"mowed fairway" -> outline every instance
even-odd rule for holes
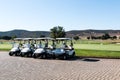
[[[2,43],[4,44],[0,44],[0,50],[4,51],[8,50],[7,51],[11,49],[12,48],[12,44],[8,43]]]
[[[74,48],[77,49],[82,49],[95,50],[101,50],[114,51],[120,51],[120,44],[74,44]],[[3,43],[5,44],[0,44],[0,50],[10,50],[12,48],[12,44],[8,43]]]
[[[82,40],[75,42],[74,46],[76,54],[76,56],[85,57],[93,57],[108,58],[120,58],[120,44],[114,44],[108,41],[101,41],[103,42],[97,41],[82,41],[84,40],[80,41]],[[12,48],[12,44],[11,43],[13,42],[6,41],[1,44],[0,45],[0,51],[8,51]]]
[[[74,44],[74,48],[77,49],[83,49],[96,50],[101,50],[114,51],[120,51],[120,44]]]
[[[87,40],[88,41],[84,40],[86,41],[81,40],[80,41],[76,41],[74,45],[74,48],[77,49],[81,49],[94,50],[102,50],[115,51],[120,51],[120,44],[117,44],[105,43],[105,41],[103,42],[98,41],[94,41],[90,40],[91,41]],[[2,41],[2,43],[0,43],[0,50],[10,50],[12,47],[12,43],[11,45],[12,41]]]

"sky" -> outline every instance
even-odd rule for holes
[[[120,0],[0,0],[0,31],[7,31],[17,29],[22,29],[32,31],[48,31],[52,28],[56,26],[63,26],[66,31],[75,30],[97,29],[102,30],[111,29],[116,30],[120,29]]]

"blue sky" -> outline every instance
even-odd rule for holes
[[[120,0],[0,0],[0,31],[7,31],[15,29],[23,29],[33,31],[37,31],[35,30],[42,31],[49,31],[52,27],[57,26],[62,26],[64,27],[66,31],[72,30],[76,30],[95,29],[102,29],[100,30],[112,29],[116,30],[119,29],[120,31]]]

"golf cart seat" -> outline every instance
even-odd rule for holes
[[[68,44],[68,49],[71,50],[73,50],[73,47],[69,45]]]
[[[52,50],[56,48],[52,45],[49,45],[48,48]]]
[[[40,44],[35,47],[39,48],[43,48],[42,44]]]

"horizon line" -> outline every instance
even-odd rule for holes
[[[120,30],[120,29],[81,29],[81,30],[65,30],[67,33],[68,31],[84,31],[84,30]],[[8,32],[8,31],[14,31],[14,30],[24,30],[24,31],[45,31],[45,30],[27,30],[27,29],[12,29],[12,30],[7,30],[7,31],[0,31],[0,32]],[[50,30],[48,31],[49,32]],[[46,30],[47,31],[47,30]]]

